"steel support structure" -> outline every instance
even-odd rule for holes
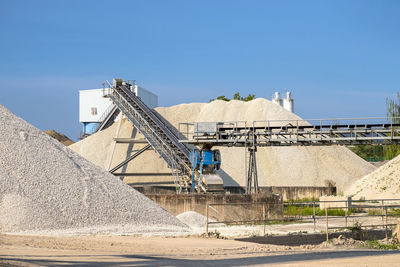
[[[180,123],[179,130],[186,139],[179,142],[201,146],[211,146],[242,147],[247,148],[250,154],[247,173],[247,182],[246,193],[258,193],[258,182],[256,158],[257,147],[262,146],[318,146],[341,145],[357,145],[370,144],[375,145],[396,144],[400,144],[400,118],[357,118],[355,119],[324,119],[307,121],[301,120],[261,121],[255,121],[250,125],[246,122],[211,122]],[[245,166],[247,164],[245,155]]]
[[[249,158],[249,164],[247,178],[247,182],[246,193],[249,194],[254,193],[258,193],[259,190],[258,185],[257,162],[256,164],[256,154],[257,148],[253,147],[248,149],[250,155]]]
[[[108,172],[115,174],[116,171],[122,167],[127,164],[138,156],[144,152],[149,149],[151,149],[151,147],[150,145],[146,145],[146,146],[139,150],[135,153],[130,156],[125,160],[113,168]],[[124,173],[119,173],[122,174]]]

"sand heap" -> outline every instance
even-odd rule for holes
[[[21,119],[0,105],[0,232],[11,232],[55,234],[99,233],[164,233],[170,231],[186,231],[187,227],[165,210],[112,175],[83,158],[57,141]]]
[[[347,195],[351,195],[356,199],[363,197],[366,199],[395,198],[400,198],[400,156],[396,157],[384,165],[377,169],[371,173],[356,181],[346,193]]]
[[[355,181],[374,170],[375,168],[345,147],[337,146],[329,147],[260,147],[257,152],[258,178],[260,186],[324,186],[330,183],[335,184],[340,192]],[[199,103],[185,104],[169,107],[160,107],[155,110],[178,129],[178,123],[186,122],[247,121],[250,125],[253,121],[262,120],[293,120],[301,120],[301,118],[266,99],[259,98],[252,101],[246,102],[234,100],[229,102],[221,101],[214,101],[210,103]],[[124,119],[120,122],[116,122],[110,127],[70,146],[75,151],[89,160],[107,170],[123,161],[136,150],[142,148],[145,144],[116,144],[114,153],[112,153],[114,146],[114,137],[144,139],[134,128],[128,120]],[[124,181],[128,183],[132,182],[145,184],[150,183],[171,183],[171,176],[163,175],[171,172],[154,151],[146,151],[126,166],[122,171],[133,173],[161,173],[157,176],[125,177]],[[214,147],[220,149],[222,157],[222,169],[218,172],[224,181],[224,186],[246,186],[245,162],[244,158],[245,152],[244,148],[234,148]]]

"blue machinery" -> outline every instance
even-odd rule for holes
[[[221,178],[215,172],[220,169],[221,163],[221,158],[219,150],[201,149],[203,150],[193,149],[190,154],[190,158],[192,169],[192,184],[191,191],[195,191],[196,183],[199,180],[203,183],[207,185],[207,191],[218,191],[223,190],[223,182]],[[196,175],[199,175],[199,179],[197,179]]]

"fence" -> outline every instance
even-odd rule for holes
[[[315,201],[272,203],[263,202],[253,203],[206,203],[206,233],[209,234],[209,226],[215,224],[246,224],[263,225],[265,236],[266,229],[266,225],[296,222],[307,223],[313,223],[313,229],[315,233],[318,225],[321,230],[322,225],[318,222],[323,222],[327,239],[329,238],[329,230],[365,228],[376,228],[383,227],[387,238],[388,234],[388,228],[396,224],[388,220],[400,216],[400,199],[353,200],[349,198],[347,200]],[[368,222],[369,218],[380,218],[382,223],[378,223],[374,219],[372,224],[364,224],[357,219],[363,220]],[[356,222],[353,225],[349,226],[350,221]]]

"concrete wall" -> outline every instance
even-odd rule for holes
[[[331,195],[336,195],[336,187],[328,187],[306,186],[267,186],[265,187],[260,187],[260,193],[264,193],[277,194],[281,195],[284,201],[287,200],[298,200],[307,198],[310,199],[314,198],[318,199],[322,196]],[[245,189],[241,187],[225,187],[225,190],[234,193],[245,193]]]
[[[314,198],[317,199],[323,196],[328,196],[336,194],[336,187],[324,187],[302,186],[290,186],[284,187],[272,186],[267,187],[260,187],[260,193],[271,194],[279,194],[283,200],[298,200],[307,198],[310,199]],[[175,191],[175,187],[161,187],[153,186],[143,187],[139,187],[132,185],[135,189],[144,194],[170,194]],[[225,191],[234,194],[245,194],[245,188],[241,187],[225,187]]]
[[[261,219],[263,215],[263,207],[265,211],[265,215],[269,218],[276,217],[281,217],[283,214],[283,209],[282,202],[279,196],[271,194],[258,194],[250,195],[238,194],[234,195],[214,194],[147,194],[145,195],[175,216],[186,211],[195,211],[206,216],[206,210],[207,204],[225,204],[220,206],[212,206],[209,210],[209,217],[219,221],[234,220],[248,220]]]

